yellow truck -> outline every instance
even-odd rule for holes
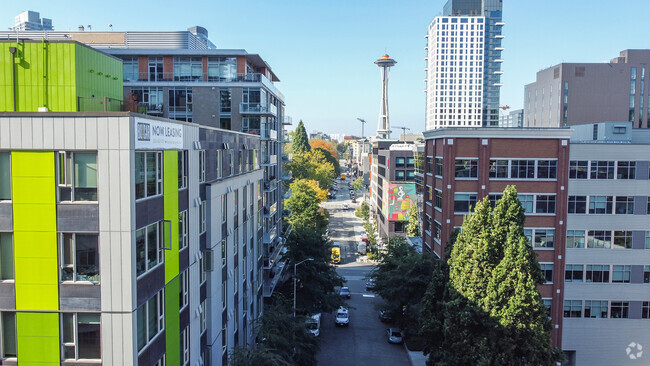
[[[345,173],[342,173],[340,177],[341,180],[345,180],[346,178],[346,177]]]
[[[339,264],[341,263],[341,256],[340,245],[338,242],[334,242],[333,245],[331,255],[331,259],[332,263]]]

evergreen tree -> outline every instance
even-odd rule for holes
[[[302,120],[301,119],[295,131],[293,136],[292,147],[292,154],[300,154],[306,152],[310,152],[311,148],[307,134]]]

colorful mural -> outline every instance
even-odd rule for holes
[[[384,216],[390,221],[408,221],[408,211],[411,205],[415,205],[417,197],[415,183],[388,183],[384,182]]]

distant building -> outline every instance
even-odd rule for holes
[[[39,12],[31,11],[26,11],[16,16],[15,15],[13,31],[39,30],[42,31],[50,31],[54,30],[51,19],[45,18],[40,18]]]
[[[511,110],[508,114],[500,115],[499,120],[499,127],[523,127],[523,123],[524,109],[518,109],[516,110]]]
[[[613,59],[608,63],[562,63],[540,71],[536,74],[536,81],[525,86],[524,97],[524,127],[559,127],[590,123],[612,121],[626,121],[633,122],[635,128],[647,128],[650,111],[649,89],[650,83],[646,78],[646,73],[650,60],[650,49],[643,50],[625,50],[620,52],[620,56]]]
[[[499,121],[499,105],[500,81],[502,57],[502,28],[505,24],[502,20],[502,2],[493,0],[449,0],[444,7],[444,16],[436,16],[428,27],[426,51],[427,49],[426,87],[425,130],[451,126],[466,127],[497,126]]]

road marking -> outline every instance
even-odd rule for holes
[[[376,296],[373,294],[363,294],[362,296],[364,297],[373,298]]]

